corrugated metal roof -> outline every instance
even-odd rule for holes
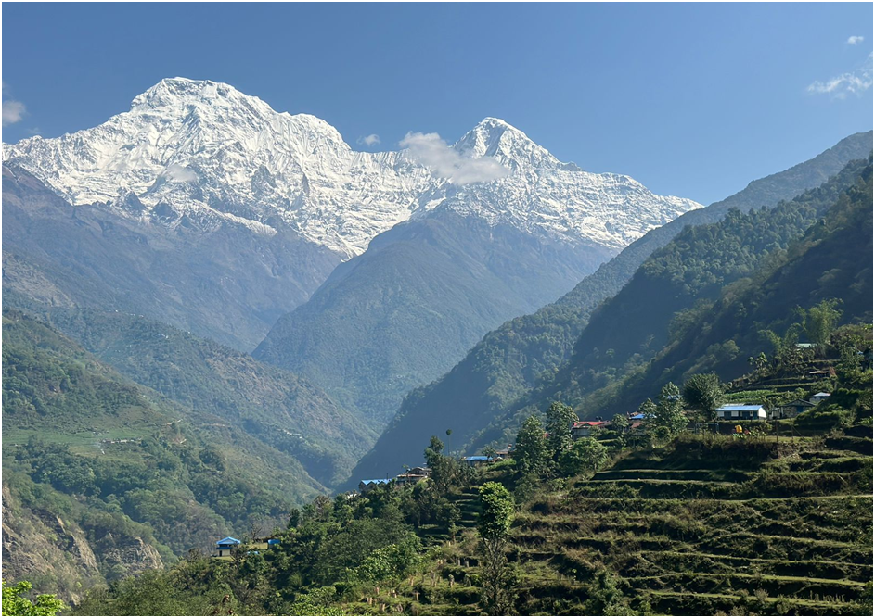
[[[752,411],[759,410],[765,408],[761,405],[726,405],[721,407],[716,411]]]
[[[216,545],[236,545],[241,543],[241,541],[231,536],[228,536],[216,542]]]

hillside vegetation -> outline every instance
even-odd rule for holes
[[[450,372],[431,384],[411,391],[371,452],[361,460],[346,487],[362,476],[379,476],[418,456],[412,444],[432,433],[441,433],[452,428],[457,448],[469,450],[495,440],[503,444],[518,426],[519,416],[515,411],[529,403],[532,391],[552,381],[561,367],[570,359],[595,307],[619,292],[651,254],[670,243],[683,229],[716,223],[736,209],[735,219],[742,213],[775,206],[817,186],[843,170],[851,160],[867,157],[872,148],[871,133],[861,133],[848,137],[822,154],[793,168],[756,181],[741,192],[711,206],[688,213],[646,234],[581,282],[566,296],[534,313],[509,321],[483,338]],[[804,206],[807,218],[831,204],[827,198],[836,196],[837,186],[847,187],[854,179],[844,172],[828,192],[816,193]],[[661,348],[645,335],[624,335],[623,326],[638,327],[623,320],[610,328],[633,352],[645,345],[652,354]],[[646,286],[653,294],[642,303],[636,296],[634,306],[649,306],[651,302],[667,301],[656,313],[666,315],[665,330],[673,315],[671,294]],[[781,228],[775,238],[764,237],[759,250],[772,251],[776,246],[785,246],[787,231]],[[731,277],[747,274],[762,255],[747,247],[743,267]],[[786,214],[784,223],[798,235],[803,232],[802,215]],[[644,314],[645,329],[653,329],[649,316]],[[711,282],[709,293],[717,292],[716,278]],[[600,349],[602,357],[615,343],[612,339],[611,344]],[[754,218],[768,218],[767,212],[755,212]]]
[[[65,334],[76,340],[97,357],[127,377],[196,412],[214,415],[276,449],[278,455],[298,460],[313,478],[327,486],[345,479],[355,462],[376,438],[361,420],[342,409],[320,389],[299,376],[257,361],[246,354],[140,316],[117,312],[109,313],[85,309],[47,308],[31,302],[28,307]]]
[[[663,441],[654,423],[640,439],[623,427],[610,428],[573,442],[558,437],[568,424],[544,438],[542,428],[530,437],[520,429],[514,458],[473,470],[442,453],[442,443],[434,436],[425,454],[432,469],[431,478],[408,488],[381,487],[355,497],[321,498],[293,513],[276,549],[240,548],[232,558],[190,558],[166,572],[143,576],[90,594],[74,613],[120,615],[149,614],[196,614],[218,609],[246,616],[281,614],[320,616],[390,613],[477,615],[649,615],[699,616],[795,614],[812,616],[869,614],[872,608],[872,506],[871,369],[857,362],[839,364],[835,378],[809,383],[803,395],[831,386],[862,385],[857,400],[843,399],[785,421],[747,422],[744,434],[691,433],[684,425]],[[767,389],[765,381],[753,375],[745,383],[757,393]],[[816,422],[834,411],[842,416],[840,424]],[[550,417],[563,417],[568,407],[553,404]],[[488,536],[502,559],[486,548]],[[870,329],[863,343],[870,353]]]
[[[373,239],[366,253],[339,266],[307,303],[279,319],[253,356],[307,377],[321,387],[346,408],[356,411],[380,431],[397,409],[406,392],[439,376],[460,359],[485,333],[507,319],[528,312],[565,293],[573,284],[615,253],[603,246],[551,243],[504,224],[495,225],[449,211],[435,213],[424,219],[406,222]]]
[[[81,585],[120,577],[171,562],[191,549],[209,548],[218,535],[250,532],[253,527],[269,527],[286,515],[290,505],[308,500],[325,490],[292,456],[281,457],[269,445],[212,414],[194,412],[132,382],[47,325],[15,311],[5,311],[3,324],[4,514],[4,575],[18,579],[26,574],[40,591],[60,592],[67,598],[81,594]]]

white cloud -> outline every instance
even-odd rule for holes
[[[855,35],[849,37],[846,42],[850,45],[855,45],[859,43],[861,43],[865,40],[863,36],[859,36]]]
[[[2,100],[2,126],[5,126],[19,122],[22,118],[26,111],[24,104],[18,101],[12,99]]]
[[[370,134],[364,137],[360,137],[357,141],[358,144],[362,144],[367,146],[380,145],[380,139],[379,135],[374,133],[375,134]]]
[[[180,165],[174,163],[167,168],[164,174],[167,177],[172,181],[182,183],[187,183],[196,182],[198,178],[197,174],[193,171]]]
[[[407,133],[404,139],[398,144],[402,147],[408,148],[409,154],[424,165],[431,169],[432,175],[446,179],[455,184],[464,184],[490,181],[504,177],[508,175],[509,171],[494,159],[489,157],[473,158],[462,157],[458,152],[446,144],[437,133]]]
[[[844,73],[824,82],[817,81],[810,84],[807,88],[807,92],[811,94],[829,94],[836,98],[843,99],[849,94],[859,95],[871,88],[873,79],[872,78],[872,55],[869,54],[866,64],[859,68],[853,71]]]

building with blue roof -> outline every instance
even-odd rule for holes
[[[767,419],[767,412],[763,405],[724,405],[716,410],[716,416],[718,420],[759,420],[763,421]]]
[[[224,556],[230,556],[232,551],[238,547],[241,543],[240,540],[230,536],[228,536],[216,542],[217,556],[221,557]]]
[[[461,458],[463,462],[471,466],[478,466],[490,462],[490,458],[486,456],[469,456]]]

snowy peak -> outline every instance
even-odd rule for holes
[[[463,156],[472,158],[489,157],[495,158],[499,163],[513,171],[546,165],[557,166],[561,163],[545,149],[532,141],[525,133],[502,120],[494,118],[485,118],[459,140],[454,147]]]
[[[548,233],[565,242],[591,242],[617,248],[699,204],[683,199],[656,196],[626,176],[586,173],[572,164],[562,163],[521,131],[500,119],[486,117],[453,146],[447,146],[435,135],[421,135],[420,158],[411,151],[371,153],[354,151],[332,125],[311,115],[279,113],[258,97],[246,95],[227,83],[176,78],[162,80],[134,99],[130,108],[97,127],[52,139],[32,138],[4,148],[4,161],[29,171],[73,205],[97,204],[143,223],[173,226],[186,222],[208,230],[219,225],[241,225],[260,235],[273,235],[283,228],[348,257],[363,253],[372,238],[396,224],[441,207],[516,226],[532,233]]]

